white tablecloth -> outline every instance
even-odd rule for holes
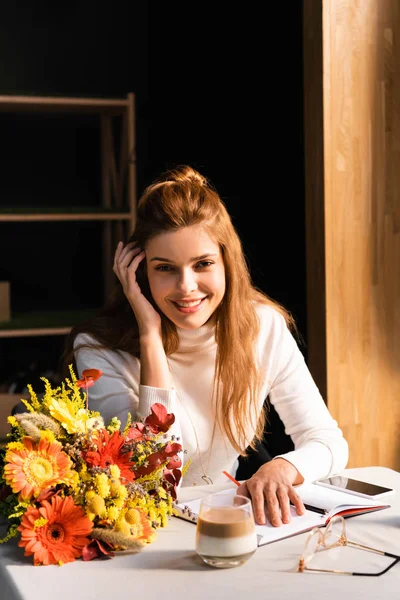
[[[145,600],[202,600],[210,598],[266,598],[270,600],[296,599],[313,600],[349,598],[353,600],[400,600],[400,563],[383,576],[373,578],[326,574],[297,573],[296,569],[306,533],[261,547],[244,566],[224,570],[214,569],[203,564],[194,551],[195,525],[174,517],[164,529],[158,530],[156,541],[148,546],[139,554],[116,554],[113,559],[84,562],[80,560],[61,566],[33,567],[31,557],[25,558],[14,541],[0,546],[0,600],[113,600],[141,598]],[[368,467],[343,471],[349,476],[397,488],[396,494],[385,498],[392,508],[346,520],[348,539],[400,555],[400,473],[383,467]],[[340,547],[320,554],[326,568],[341,568],[345,565],[350,570],[378,571],[389,560],[370,553]],[[210,491],[210,485],[193,488],[183,488],[180,500],[187,501]],[[212,486],[216,490],[222,487]]]

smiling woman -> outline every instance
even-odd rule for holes
[[[267,416],[263,401],[268,397],[282,420],[287,434],[293,439],[294,448],[263,465],[237,492],[252,497],[255,519],[263,524],[267,516],[276,527],[290,520],[290,502],[302,514],[304,507],[293,485],[306,480],[313,480],[338,472],[347,465],[347,444],[336,422],[331,416],[309,372],[291,331],[295,326],[291,315],[252,284],[239,237],[223,202],[209,180],[187,165],[164,174],[145,190],[138,204],[136,228],[127,243],[120,242],[116,248],[113,269],[118,281],[113,296],[95,318],[74,328],[68,339],[65,355],[66,366],[74,357],[79,374],[89,367],[100,369],[103,375],[89,398],[90,407],[100,412],[105,421],[115,415],[125,421],[130,414],[136,419],[146,416],[152,403],[158,402],[177,417],[169,433],[182,443],[185,453],[182,486],[224,481],[223,470],[235,475],[237,459],[262,438]]]
[[[223,299],[225,292],[225,272],[223,260],[219,247],[212,239],[202,225],[193,225],[181,229],[177,231],[160,234],[149,241],[146,251],[147,261],[147,273],[152,296],[159,309],[176,325],[185,329],[193,329],[199,327],[209,320]]]

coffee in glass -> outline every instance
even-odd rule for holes
[[[196,530],[196,551],[205,563],[215,567],[224,568],[242,565],[252,556],[257,548],[257,538],[251,502],[250,498],[229,492],[217,493],[205,497],[201,501]]]

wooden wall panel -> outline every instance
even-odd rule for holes
[[[323,252],[315,240],[307,219],[307,240],[308,254],[316,253],[324,263],[325,275],[324,289],[320,286],[323,308],[317,306],[319,297],[315,292],[315,272],[312,264],[308,262],[309,343],[314,345],[309,361],[311,371],[323,376],[317,383],[323,390],[325,385],[328,407],[343,429],[350,446],[349,466],[382,465],[400,470],[400,85],[400,4],[398,0],[326,0],[321,3],[304,0],[305,96],[310,89],[310,76],[315,88],[319,80],[322,90],[323,122],[322,128],[323,152],[323,192],[316,198],[306,193],[307,213],[319,204],[323,203],[323,217],[318,221],[324,232]],[[316,14],[320,17],[322,36],[322,76],[307,49],[307,33]],[[321,174],[316,160],[306,160],[306,177],[309,187]],[[324,311],[325,328],[320,342],[312,314]],[[306,140],[310,140],[312,127],[307,101],[305,116]],[[320,365],[312,363],[312,356],[322,353],[325,364],[325,380]]]

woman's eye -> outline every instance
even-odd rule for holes
[[[172,269],[172,267],[168,265],[158,265],[156,268],[157,271],[166,272],[171,271]]]
[[[201,268],[206,268],[212,266],[214,263],[211,261],[202,261],[198,263],[197,263],[196,267]]]

